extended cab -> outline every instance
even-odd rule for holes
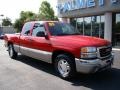
[[[12,58],[16,58],[18,54],[19,53],[20,53],[27,56],[50,63],[54,65],[56,70],[60,76],[61,77],[65,79],[69,78],[75,75],[75,72],[87,73],[94,73],[98,71],[109,69],[110,69],[113,62],[112,47],[110,42],[103,39],[98,38],[94,37],[80,35],[79,31],[69,24],[60,22],[48,21],[36,21],[32,22],[28,22],[24,24],[22,31],[20,34],[6,34],[4,38],[5,39],[6,45],[8,48],[9,56]]]

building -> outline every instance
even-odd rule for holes
[[[61,18],[62,21],[71,23],[72,25],[78,29],[81,33],[81,34],[85,35],[98,37],[103,38],[112,42],[114,46],[115,45],[118,45],[120,42],[120,0],[58,0],[57,4],[58,12],[58,17]]]

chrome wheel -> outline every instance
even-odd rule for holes
[[[68,62],[66,61],[68,60],[61,59],[60,61],[59,59],[58,65],[58,69],[60,73],[63,77],[67,77],[69,75],[70,71],[70,66]]]

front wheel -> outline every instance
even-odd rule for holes
[[[8,50],[10,58],[15,59],[17,56],[17,51],[16,53],[12,44],[11,43],[8,47]]]
[[[73,58],[66,54],[61,54],[57,56],[55,60],[55,68],[61,78],[65,79],[69,79],[73,77],[74,75],[75,77],[75,67],[74,58]]]

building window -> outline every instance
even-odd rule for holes
[[[99,37],[100,37],[100,16],[92,16],[92,36]]]
[[[74,25],[74,28],[78,28],[76,26],[76,18],[72,18],[70,19],[70,23],[73,27]]]
[[[86,17],[76,18],[72,18],[71,20],[71,24],[79,30],[79,31],[82,35],[91,36],[97,37],[104,38],[104,16],[92,16],[90,17]]]
[[[77,23],[76,21],[77,27],[78,31],[79,29],[80,34],[83,34],[83,28],[84,22],[83,18],[77,18]]]
[[[84,20],[84,35],[89,36],[91,36],[91,17],[85,17]]]
[[[105,17],[102,15],[100,18],[100,38],[104,38],[104,27],[105,21]]]
[[[115,34],[114,38],[115,40],[115,44],[119,46],[120,46],[120,13],[116,13],[116,19],[115,26],[115,30],[113,31]]]
[[[116,14],[116,27],[115,25],[116,29],[116,32],[119,33],[120,33],[120,14],[118,14],[120,13]]]

